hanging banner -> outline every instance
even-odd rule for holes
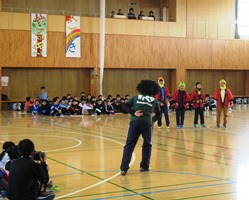
[[[42,14],[32,13],[31,16],[31,56],[34,57],[47,57],[47,16],[46,14]]]
[[[79,58],[81,57],[81,51],[80,32],[80,17],[78,16],[66,16],[66,57],[70,57]]]

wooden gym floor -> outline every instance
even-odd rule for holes
[[[2,111],[0,133],[0,139],[2,143],[9,140],[18,143],[21,139],[28,138],[34,141],[37,150],[47,152],[51,179],[55,183],[62,189],[56,195],[56,199],[92,199],[96,200],[105,199],[160,199],[175,200],[190,199],[229,200],[249,200],[249,194],[248,189],[249,181],[249,105],[235,105],[233,112],[229,112],[228,127],[219,129],[215,128],[216,111],[205,112],[205,119],[207,128],[192,128],[193,111],[187,111],[185,117],[185,129],[179,130],[175,128],[175,114],[170,112],[171,128],[167,130],[166,125],[160,129],[155,126],[153,132],[153,146],[150,172],[139,172],[139,165],[141,157],[141,148],[142,140],[139,140],[135,150],[130,169],[126,176],[120,176],[119,168],[128,128],[129,116],[124,114],[118,114],[114,116],[89,116],[65,117],[35,116],[14,111]]]

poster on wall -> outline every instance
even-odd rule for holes
[[[80,17],[78,16],[66,16],[66,57],[80,58],[81,56],[81,50],[80,33]]]
[[[1,86],[8,86],[9,81],[9,77],[7,76],[2,76],[1,79]]]
[[[34,57],[47,57],[47,15],[45,14],[32,13],[31,16],[31,56]]]

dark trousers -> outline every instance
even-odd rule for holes
[[[160,106],[161,111],[160,116],[161,117],[159,117],[157,122],[158,126],[162,126],[162,114],[164,114],[166,123],[166,126],[169,126],[170,124],[168,112],[168,106],[166,105],[162,106]]]
[[[195,108],[194,123],[194,124],[198,124],[198,117],[200,114],[200,123],[203,124],[204,124],[204,108],[198,107],[199,108]]]
[[[126,145],[124,147],[122,162],[120,167],[121,171],[127,171],[129,168],[129,164],[131,160],[134,149],[139,138],[139,137],[141,133],[143,138],[142,153],[142,160],[139,167],[143,167],[145,170],[149,169],[151,155],[152,145],[152,140],[151,142],[152,136],[152,127],[149,123],[139,120],[134,121],[130,122],[130,124],[126,141]]]
[[[184,125],[184,120],[185,112],[185,108],[183,107],[180,107],[176,108],[176,120],[177,126],[182,125]]]

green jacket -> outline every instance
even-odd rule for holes
[[[160,107],[159,103],[154,97],[147,95],[143,95],[139,94],[141,95],[134,96],[128,100],[125,107],[126,111],[131,114],[131,121],[140,120],[144,121],[150,124],[152,124],[152,120],[153,122],[157,121],[157,120],[160,115]],[[143,113],[143,115],[139,117],[135,116],[134,114],[137,110],[141,110]],[[151,117],[153,112],[155,112],[155,116],[153,118]]]

